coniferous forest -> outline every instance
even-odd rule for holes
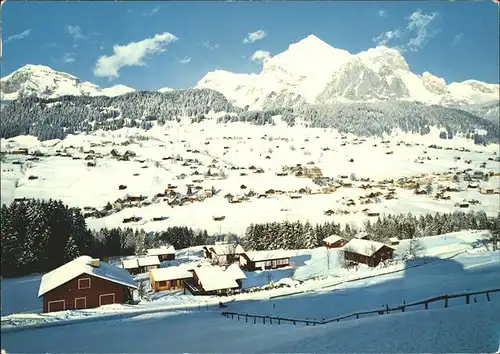
[[[196,230],[186,227],[168,227],[163,232],[147,233],[143,230],[134,230],[130,228],[116,228],[94,231],[87,228],[85,221],[79,209],[71,208],[56,200],[28,200],[1,206],[1,275],[8,277],[49,271],[81,255],[89,255],[93,257],[106,258],[111,256],[138,255],[144,254],[147,248],[170,243],[177,249],[212,243],[222,235],[209,235],[206,230]],[[367,221],[363,229],[370,234],[374,240],[383,242],[392,237],[403,239],[436,235],[468,229],[489,229],[496,238],[500,230],[500,217],[488,218],[484,212],[457,212],[450,214],[429,214],[417,217],[411,214],[403,215],[389,215],[374,222]],[[334,222],[318,224],[285,221],[262,224],[251,224],[247,229],[242,242],[246,250],[285,249],[298,249],[313,248],[322,245],[322,240],[330,235],[336,234],[350,240],[359,230],[349,225],[343,226]]]

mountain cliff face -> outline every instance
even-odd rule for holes
[[[314,104],[329,104],[337,102],[348,102],[402,100],[450,106],[491,103],[499,100],[500,91],[499,85],[470,80],[458,83],[447,84],[445,80],[425,71],[422,75],[413,73],[402,55],[397,50],[384,47],[377,47],[353,55],[346,51],[334,48],[315,36],[311,35],[292,45],[286,51],[264,61],[261,73],[248,75],[217,71],[208,73],[198,83],[196,87],[216,90],[224,94],[231,102],[240,107],[248,106],[252,109],[264,109],[282,105],[299,106],[305,103]]]
[[[8,101],[17,99],[20,96],[36,96],[42,98],[53,98],[68,95],[108,96],[112,97],[135,91],[135,90],[123,85],[118,85],[108,88],[103,89],[89,82],[83,82],[74,76],[66,73],[55,71],[47,66],[37,65],[27,65],[0,79],[0,95],[2,100]]]

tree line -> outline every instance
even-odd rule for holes
[[[177,249],[209,244],[219,241],[241,242],[246,249],[251,250],[315,248],[322,245],[322,239],[335,234],[350,240],[361,230],[348,224],[344,226],[334,222],[313,225],[309,222],[289,221],[260,224],[252,224],[246,229],[245,237],[239,240],[235,234],[221,235],[209,235],[206,230],[183,227],[169,227],[160,232],[147,232],[130,228],[105,228],[98,230],[89,230],[79,208],[71,208],[56,200],[27,200],[2,206],[0,215],[1,251],[1,276],[18,276],[27,274],[47,272],[81,255],[103,258],[114,256],[137,255],[144,255],[147,248],[168,244],[172,245]],[[389,215],[374,222],[367,221],[363,228],[374,240],[384,242],[393,237],[404,239],[441,234],[468,229],[489,229],[499,241],[500,217],[488,218],[484,212],[456,212],[449,214],[429,214],[418,217],[411,215]]]
[[[432,236],[469,229],[490,230],[497,240],[500,227],[500,216],[489,219],[484,211],[466,213],[457,211],[449,214],[442,213],[428,214],[417,217],[411,214],[388,215],[384,217],[380,217],[374,222],[367,220],[361,228],[347,224],[343,226],[334,222],[330,222],[314,225],[308,222],[303,223],[299,221],[292,222],[286,221],[261,224],[252,224],[247,228],[243,242],[246,249],[260,250],[273,249],[304,249],[317,247],[323,245],[323,239],[334,234],[350,240],[359,232],[364,231],[370,234],[372,241],[387,242],[392,236],[401,239],[411,239],[426,236]]]

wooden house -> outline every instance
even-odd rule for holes
[[[345,239],[337,235],[331,235],[324,239],[323,238],[323,242],[326,248],[339,248],[344,246],[348,241]]]
[[[290,266],[290,252],[283,250],[271,250],[267,251],[251,251],[244,253],[240,255],[240,266],[244,269],[250,271],[269,269],[275,269]]]
[[[354,238],[359,239],[368,240],[370,239],[370,235],[368,233],[364,232],[361,232],[357,234],[354,237]]]
[[[175,266],[171,267],[154,269],[150,270],[149,275],[151,288],[155,291],[174,290],[179,290],[184,289],[184,281],[193,278],[193,274],[189,270],[184,267],[180,266]]]
[[[132,300],[132,290],[137,288],[137,284],[130,274],[125,270],[115,266],[107,264],[97,259],[93,259],[88,256],[81,256],[42,276],[38,293],[38,297],[43,297],[43,313],[58,311],[79,309],[94,308],[104,305],[118,303],[125,303]]]
[[[215,266],[203,266],[194,268],[193,273],[193,279],[185,281],[186,288],[195,295],[225,295],[239,288],[239,284],[232,276],[231,272],[225,272],[222,268]]]
[[[208,245],[203,247],[204,251],[205,258],[212,260],[215,263],[221,265],[228,265],[239,261],[240,255],[245,253],[245,251],[241,245],[235,244],[220,244],[218,245]]]
[[[344,260],[348,262],[359,263],[365,264],[371,267],[376,267],[381,262],[388,259],[392,259],[394,250],[393,248],[379,242],[369,240],[354,238],[343,247]]]
[[[167,260],[174,260],[175,258],[175,252],[176,254],[175,248],[171,245],[167,245],[156,248],[148,249],[146,250],[148,256],[157,256],[160,262]]]
[[[160,264],[160,262],[158,256],[147,256],[143,257],[139,257],[137,260],[139,268],[139,273],[144,273],[149,271],[153,269],[159,268]]]
[[[136,257],[128,259],[123,259],[121,263],[121,267],[126,270],[131,274],[134,275],[139,274],[139,267],[138,262]]]
[[[482,187],[480,188],[479,189],[479,193],[484,195],[488,195],[495,194],[495,190],[492,188],[486,188]]]

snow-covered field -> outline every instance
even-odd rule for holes
[[[341,135],[329,130],[297,127],[285,128],[279,123],[275,126],[254,126],[244,123],[216,124],[211,119],[195,125],[184,122],[154,127],[147,132],[131,128],[125,128],[118,131],[72,135],[63,140],[40,142],[35,138],[27,136],[1,140],[1,151],[10,151],[25,147],[32,151],[38,150],[51,156],[41,157],[39,161],[27,161],[23,155],[7,155],[1,171],[2,203],[9,203],[15,198],[47,198],[60,199],[72,206],[102,208],[108,203],[127,196],[145,196],[151,205],[131,206],[102,218],[88,217],[87,224],[92,228],[126,226],[153,231],[180,225],[206,229],[210,232],[235,232],[241,235],[250,223],[289,220],[320,222],[328,221],[362,223],[367,217],[361,211],[366,208],[385,214],[452,212],[456,210],[483,210],[491,215],[496,214],[500,206],[498,194],[482,195],[475,189],[467,188],[469,182],[462,181],[459,185],[461,192],[449,192],[450,200],[440,200],[432,198],[439,186],[451,185],[451,176],[444,173],[469,169],[486,172],[500,172],[500,163],[488,159],[495,159],[499,145],[477,146],[470,141],[456,136],[453,140],[438,139],[436,130],[425,136],[398,133],[386,139],[391,143],[384,143],[378,138],[364,140],[349,136],[343,139]],[[308,167],[311,162],[321,169],[323,175],[340,181],[342,175],[349,176],[353,173],[357,179],[370,178],[373,184],[386,179],[421,176],[422,188],[430,180],[433,190],[432,196],[414,195],[413,190],[396,187],[395,199],[380,198],[380,203],[360,204],[359,197],[377,191],[388,192],[377,187],[365,190],[358,187],[364,182],[355,181],[352,188],[342,187],[329,194],[306,194],[297,200],[289,197],[303,187],[314,191],[322,189],[312,179],[277,175],[284,165],[291,166],[298,164]],[[153,201],[154,195],[164,192],[170,183],[181,196],[187,193],[187,184],[199,185],[202,190],[195,192],[195,197],[214,187],[219,192],[213,197],[172,207],[161,199]],[[129,149],[137,154],[128,161],[119,161],[109,155],[113,148],[123,155]],[[229,203],[225,195],[242,196],[251,190],[258,194],[240,203]],[[225,179],[214,179],[203,176],[209,169],[214,174],[224,169]],[[499,188],[499,177],[494,177],[480,184],[495,189]],[[454,204],[465,200],[479,200],[465,209],[459,209]],[[270,189],[285,191],[282,195],[277,194],[262,198],[256,197]],[[122,224],[123,219],[132,216],[143,217],[139,223]],[[71,157],[55,156],[57,150],[66,151]],[[353,199],[357,205],[348,207],[344,205],[347,199]],[[337,213],[332,217],[323,214],[329,208]],[[443,150],[427,148],[431,144],[441,145]],[[250,166],[263,169],[264,173],[254,173]],[[225,216],[224,221],[214,221],[213,216]],[[169,217],[162,221],[151,221],[155,217]],[[95,161],[96,167],[87,167],[89,161]],[[24,165],[14,165],[13,161],[22,161]],[[338,210],[349,211],[349,214],[339,214]],[[90,155],[94,156],[93,160],[83,160]],[[119,185],[125,185],[126,189],[119,190]],[[471,151],[456,151],[461,148]],[[34,175],[39,179],[28,179]],[[486,167],[479,166],[486,161]],[[177,179],[183,173],[185,178]]]

